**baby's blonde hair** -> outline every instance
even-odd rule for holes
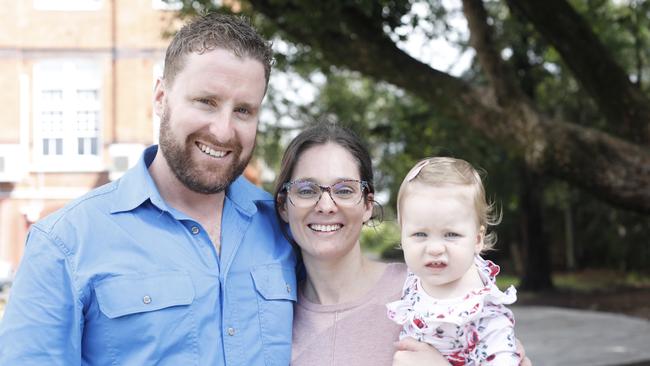
[[[398,221],[401,226],[401,221],[399,213],[402,201],[406,194],[409,186],[415,182],[436,187],[448,185],[455,185],[468,186],[472,188],[474,205],[479,223],[479,225],[485,227],[485,233],[483,251],[489,250],[493,249],[497,239],[496,233],[490,231],[489,233],[487,228],[498,225],[501,221],[501,211],[497,208],[493,202],[488,202],[480,174],[474,167],[465,160],[447,157],[432,157],[420,161],[409,171],[402,183],[399,190],[397,200],[397,213]]]

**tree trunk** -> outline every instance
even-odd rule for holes
[[[549,242],[545,236],[543,228],[544,227],[542,199],[544,190],[543,177],[524,167],[521,169],[523,186],[521,194],[522,210],[521,224],[522,228],[522,236],[523,242],[526,247],[526,253],[524,270],[524,274],[519,288],[524,291],[539,291],[553,289],[551,274]]]
[[[573,220],[572,207],[570,203],[567,203],[563,210],[564,215],[565,237],[565,248],[566,270],[572,271],[576,269],[575,250]]]

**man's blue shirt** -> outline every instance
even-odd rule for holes
[[[25,251],[0,328],[0,365],[289,365],[293,304],[296,300],[295,257],[291,247],[283,237],[274,210],[272,197],[240,177],[227,189],[221,224],[221,256],[217,253],[205,229],[198,222],[164,203],[147,169],[158,149],[154,146],[147,149],[137,166],[130,170],[120,179],[94,190],[32,226],[28,235]]]

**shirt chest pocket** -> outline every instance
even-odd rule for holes
[[[251,272],[256,290],[263,299],[268,301],[277,300],[297,301],[297,293],[295,271],[293,268],[287,268],[280,265],[264,265],[253,268]]]
[[[285,365],[289,364],[292,328],[293,306],[297,298],[297,292],[295,270],[290,267],[284,267],[278,264],[256,266],[251,270],[254,286],[257,293],[258,306],[264,355],[266,365]]]
[[[165,364],[195,364],[197,359],[197,331],[191,306],[194,300],[195,294],[191,277],[185,272],[165,272],[141,275],[123,275],[102,280],[95,285],[96,300],[100,313],[92,322],[96,331],[96,340],[100,340],[108,347],[115,350],[117,365],[124,361],[160,359],[164,354]]]
[[[103,314],[112,319],[132,314],[154,311],[171,307],[189,305],[194,301],[194,289],[189,275],[179,272],[145,275],[124,275],[103,280],[96,285],[95,290],[99,307]]]

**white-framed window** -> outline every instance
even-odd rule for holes
[[[93,11],[100,10],[102,6],[102,0],[33,0],[33,5],[34,9],[38,10],[49,11]]]
[[[85,59],[55,59],[40,61],[34,65],[34,74],[33,153],[35,170],[58,171],[96,171],[102,169],[101,128],[101,67],[97,61]]]

